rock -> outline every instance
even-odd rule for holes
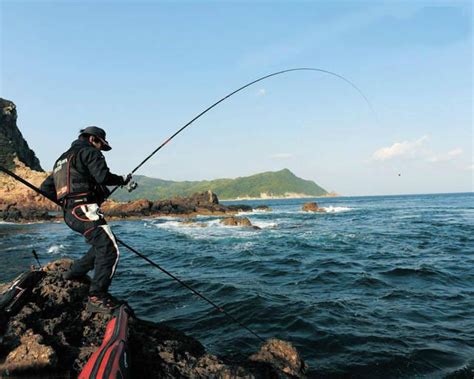
[[[57,362],[57,357],[55,351],[49,346],[43,344],[43,337],[38,334],[34,334],[32,330],[29,328],[21,338],[21,344],[7,355],[6,359],[3,365],[0,366],[0,371],[5,371],[9,373],[9,375],[18,373],[24,371],[33,371],[54,368]]]
[[[113,200],[109,200],[100,207],[104,212],[106,216],[119,218],[149,216],[170,216],[193,215],[199,214],[202,215],[219,215],[227,213],[235,213],[236,209],[219,204],[217,196],[209,190],[208,192],[196,193],[189,197],[176,197],[172,199],[164,200],[160,200],[152,202],[144,199],[126,202],[117,202]]]
[[[254,229],[259,230],[260,228],[256,226],[253,226],[248,218],[242,217],[227,217],[221,220],[220,219],[220,223],[227,226],[234,226],[249,227]]]
[[[238,212],[250,212],[254,209],[252,207],[248,205],[238,204],[236,205],[227,205],[226,208],[231,211]]]
[[[32,294],[27,303],[13,316],[8,319],[5,333],[0,341],[0,368],[0,377],[11,374],[28,376],[57,377],[68,371],[68,377],[76,377],[92,354],[101,344],[107,323],[113,317],[105,314],[88,314],[85,310],[89,285],[89,280],[75,281],[63,280],[61,273],[69,269],[72,262],[69,258],[47,264],[43,269],[46,274],[32,290]],[[230,362],[208,353],[199,341],[175,329],[163,324],[142,320],[134,316],[132,311],[129,323],[129,347],[132,377],[141,378],[303,378],[305,366],[295,349],[287,342],[276,340],[269,341],[255,354],[248,359]],[[0,285],[4,289],[11,285]]]
[[[208,190],[208,191],[200,193],[196,193],[189,197],[188,200],[190,202],[197,205],[215,205],[219,204],[219,201],[217,195],[215,194],[210,190]]]
[[[151,212],[152,202],[148,200],[144,199],[138,199],[140,200],[131,201],[123,203],[124,202],[118,202],[111,200],[106,201],[105,203],[101,205],[101,209],[104,213],[107,216],[123,218],[133,216],[148,216]]]
[[[29,147],[17,126],[17,116],[16,105],[12,102],[6,99],[0,98],[0,165],[11,169],[15,168],[15,164],[14,159],[17,158],[29,168],[36,171],[43,171],[39,161],[34,152]]]
[[[304,204],[302,209],[303,211],[312,212],[325,212],[325,210],[324,208],[320,208],[316,202],[309,202]]]
[[[14,222],[42,220],[49,220],[55,217],[51,212],[58,212],[60,208],[50,201],[9,176],[0,172],[0,220]],[[12,161],[14,166],[13,170],[16,174],[38,187],[48,175],[48,173],[35,171],[28,167],[15,156]]]
[[[300,356],[296,349],[288,342],[276,339],[270,339],[261,347],[259,352],[250,356],[249,359],[253,361],[270,363],[270,364],[286,374],[293,377],[303,377],[308,367]]]

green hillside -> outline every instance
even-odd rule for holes
[[[127,201],[142,198],[146,198],[151,200],[171,198],[175,196],[188,196],[194,193],[210,190],[218,195],[218,199],[234,199],[240,197],[259,197],[263,193],[273,196],[284,196],[288,193],[304,194],[310,196],[318,196],[327,194],[327,191],[312,181],[299,178],[287,169],[274,172],[266,172],[246,177],[241,177],[233,179],[219,179],[208,181],[185,181],[181,182],[150,178],[145,176],[135,176],[134,178],[138,183],[138,187],[134,192],[130,193],[123,189],[117,191],[113,196],[114,200]]]

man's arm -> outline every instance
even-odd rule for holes
[[[127,179],[121,176],[111,173],[107,165],[104,157],[102,153],[98,150],[94,148],[86,148],[81,150],[79,154],[79,158],[87,168],[90,174],[95,180],[98,184],[103,185],[110,186],[123,185],[128,183]]]

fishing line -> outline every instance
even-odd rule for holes
[[[341,75],[327,70],[316,68],[304,67],[302,68],[296,68],[288,69],[276,72],[263,76],[244,85],[228,94],[217,101],[196,116],[178,130],[160,145],[132,170],[130,174],[133,174],[142,166],[154,155],[180,133],[195,121],[222,102],[229,98],[235,94],[252,85],[271,77],[295,71],[316,71],[334,76],[342,80],[347,83],[359,93],[368,105],[377,120],[376,113],[372,105],[366,96],[353,82]],[[117,186],[112,189],[108,196],[109,197],[121,186]]]
[[[266,342],[263,338],[235,318],[224,309],[190,286],[153,261],[149,258],[121,240],[114,235],[118,243],[149,263],[154,267],[158,269],[186,288],[193,292],[196,295],[210,304],[221,313],[225,314],[228,318],[249,332],[263,342]],[[28,187],[51,201],[62,208],[62,205],[56,200],[52,198],[46,193],[29,182],[2,166],[0,166],[0,170]],[[35,257],[37,257],[36,252],[33,250]]]

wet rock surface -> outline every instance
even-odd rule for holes
[[[101,208],[106,216],[114,218],[122,218],[146,216],[185,216],[204,215],[217,216],[229,214],[233,214],[244,211],[252,211],[253,207],[245,205],[226,205],[220,204],[217,195],[209,191],[196,193],[189,197],[176,197],[172,199],[165,200],[151,201],[143,199],[127,202],[118,202],[111,200],[104,203]]]
[[[325,212],[327,211],[323,208],[320,208],[316,202],[308,202],[303,205],[302,210],[308,212]]]
[[[43,276],[33,289],[30,297],[24,306],[14,315],[6,323],[0,343],[0,376],[43,377],[50,375],[57,377],[76,377],[92,354],[101,344],[107,323],[113,316],[102,314],[90,314],[85,311],[89,282],[88,278],[78,281],[64,280],[61,274],[69,268],[72,262],[66,258],[46,265]],[[132,315],[129,324],[129,346],[132,378],[211,378],[303,378],[306,367],[296,350],[287,342],[272,339],[266,342],[257,353],[239,362],[231,362],[207,353],[200,342],[166,325],[142,320]],[[9,288],[3,284],[0,289]]]
[[[249,219],[245,217],[226,217],[219,222],[222,224],[228,226],[233,226],[246,227],[258,230],[260,230],[261,229],[257,226],[252,225]]]

